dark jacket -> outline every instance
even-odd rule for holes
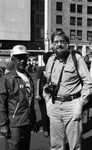
[[[36,118],[34,106],[34,84],[32,79],[28,73],[27,74],[27,75],[30,80],[31,87],[32,91],[32,100],[30,108],[29,107],[29,103],[26,94],[26,89],[23,81],[18,75],[14,69],[12,71],[6,74],[2,77],[0,79],[0,126],[3,126],[9,124],[10,127],[19,127],[21,126],[30,124],[30,122],[33,123],[36,121]]]

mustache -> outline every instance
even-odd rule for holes
[[[66,51],[60,51],[62,52],[56,51],[56,54],[59,59],[60,58],[67,59],[68,55],[69,57],[70,51],[64,50]]]
[[[61,46],[57,46],[57,49],[61,48],[61,49],[65,47],[63,46],[59,45]]]

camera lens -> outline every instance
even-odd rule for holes
[[[50,92],[48,87],[46,87],[45,90],[45,91],[48,95]]]

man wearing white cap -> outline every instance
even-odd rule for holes
[[[0,80],[0,124],[1,132],[8,140],[9,150],[29,150],[30,144],[30,137],[31,139],[30,130],[30,125],[35,125],[36,121],[36,118],[34,106],[34,86],[32,78],[30,76],[25,70],[27,63],[28,54],[25,46],[21,45],[17,45],[16,47],[15,45],[11,51],[11,59],[14,63],[14,69],[13,69],[8,73],[3,76]]]

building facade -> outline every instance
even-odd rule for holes
[[[51,22],[53,22],[53,24],[51,26],[51,31],[55,30],[53,29],[59,30],[63,30],[69,35],[71,43],[76,43],[76,42],[81,44],[85,44],[89,42],[92,38],[92,0],[60,0],[52,0],[51,3],[52,8],[51,9]]]
[[[92,0],[50,0],[51,4],[50,5],[50,19],[49,19],[51,31],[49,34],[50,35],[55,30],[63,30],[69,35],[70,39],[70,43],[73,44],[88,44],[90,40],[91,42],[92,36]],[[32,31],[36,31],[35,28],[35,27],[39,27],[37,26],[37,22],[41,24],[40,25],[38,31],[37,30],[36,35],[38,32],[38,36],[40,40],[40,41],[44,41],[44,21],[43,17],[45,17],[45,14],[43,13],[42,16],[40,15],[35,16],[36,24],[34,24],[34,30]],[[42,8],[42,6],[46,6],[44,4],[45,0],[35,0],[34,5],[37,5],[37,2],[39,1],[39,5],[40,3],[44,3],[39,6]],[[33,34],[34,38],[34,42],[36,40],[35,35],[36,34]],[[36,10],[36,14],[38,13]],[[43,11],[44,11],[44,9],[42,10]],[[49,9],[49,6],[48,7]]]
[[[41,50],[45,49],[44,42],[45,44],[45,19],[46,15],[45,8],[45,2],[48,0],[17,0],[6,0],[0,0],[0,48],[3,49],[11,49],[13,45],[20,44],[24,44],[27,48],[28,49],[41,49]],[[92,39],[92,0],[49,0],[47,1],[49,1],[48,7],[49,11],[49,18],[48,22],[49,26],[48,25],[49,30],[47,31],[49,41],[50,43],[50,37],[53,31],[58,30],[63,30],[69,35],[71,44],[88,44]]]

